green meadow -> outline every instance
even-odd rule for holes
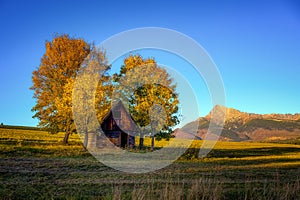
[[[177,160],[167,168],[144,174],[129,174],[112,169],[100,163],[84,149],[78,135],[72,134],[68,145],[62,144],[64,133],[52,134],[39,130],[14,129],[0,128],[0,199],[7,199],[143,199],[300,199],[300,145],[294,144],[255,142],[217,142],[213,150],[204,158],[198,158],[198,153],[203,141],[194,141],[189,149]],[[156,148],[160,148],[168,144],[168,140],[155,141]],[[146,138],[145,144],[150,146],[150,140]],[[142,153],[137,149],[135,153]]]

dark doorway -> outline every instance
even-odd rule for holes
[[[122,132],[121,133],[121,147],[123,148],[127,147],[128,135],[126,133]]]

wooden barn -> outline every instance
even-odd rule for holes
[[[115,145],[118,147],[126,148],[127,147],[135,147],[135,136],[138,132],[138,129],[133,120],[131,116],[127,111],[121,101],[117,102],[103,119],[101,124],[101,128],[106,137]],[[88,141],[87,148],[100,148],[106,145],[103,142],[103,137],[97,135],[93,133],[88,133]]]

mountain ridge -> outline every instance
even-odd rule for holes
[[[279,114],[275,113],[267,114],[260,114],[244,112],[238,110],[233,108],[229,108],[220,105],[216,105],[206,116],[200,117],[196,120],[189,123],[185,125],[180,129],[175,132],[175,136],[187,134],[194,135],[198,138],[204,139],[206,137],[210,123],[212,124],[216,124],[224,121],[224,125],[221,131],[222,132],[218,140],[227,141],[243,141],[247,140],[254,141],[265,141],[278,140],[293,139],[300,138],[300,113],[292,114]],[[218,136],[216,129],[214,130],[209,130],[209,133]],[[225,121],[223,120],[225,117]]]
[[[291,113],[284,114],[276,113],[264,114],[260,114],[245,112],[239,110],[234,108],[231,108],[220,105],[216,105],[210,112],[209,114],[204,117],[209,119],[212,114],[212,112],[225,112],[226,118],[227,120],[232,118],[239,117],[248,117],[265,118],[277,119],[294,120],[300,120],[300,113],[290,114]]]

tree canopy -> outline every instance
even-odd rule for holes
[[[118,83],[116,89],[117,89],[121,99],[126,102],[130,112],[134,120],[141,128],[142,132],[140,135],[140,147],[143,147],[143,138],[144,134],[150,133],[154,138],[154,134],[161,133],[158,135],[168,137],[172,132],[171,127],[176,125],[179,123],[178,114],[178,95],[175,91],[176,85],[166,70],[158,66],[153,58],[144,59],[139,55],[131,55],[124,60],[124,64],[121,68],[120,73],[114,75],[114,80]]]
[[[37,70],[33,71],[32,77],[33,85],[31,88],[34,92],[34,97],[36,100],[36,105],[31,109],[36,114],[32,117],[39,118],[39,125],[47,129],[52,133],[55,133],[59,131],[65,131],[66,133],[64,140],[66,144],[68,141],[69,134],[76,131],[76,130],[72,114],[72,92],[74,85],[74,81],[81,67],[84,67],[84,63],[91,62],[91,53],[95,57],[97,49],[82,39],[73,38],[65,34],[62,35],[56,35],[52,41],[45,41],[46,52],[41,59],[41,63]],[[105,53],[99,52],[97,57],[103,60],[100,64],[104,64],[105,57]],[[109,70],[109,66],[105,65],[103,72]]]
[[[73,38],[68,35],[65,34],[61,35],[56,35],[52,40],[45,43],[46,51],[37,70],[33,71],[32,77],[33,85],[30,89],[34,91],[34,97],[36,100],[36,104],[31,110],[35,112],[34,117],[39,119],[39,125],[53,133],[60,131],[66,131],[64,142],[67,143],[70,134],[76,132],[76,128],[81,127],[97,128],[97,124],[90,124],[96,122],[90,118],[96,113],[97,120],[101,121],[111,108],[112,94],[116,92],[129,109],[130,114],[141,129],[140,138],[140,146],[143,146],[143,136],[150,133],[153,138],[156,133],[160,136],[169,137],[172,130],[171,128],[179,123],[178,116],[178,96],[176,92],[176,85],[166,70],[158,66],[155,60],[152,58],[143,59],[141,55],[131,55],[125,59],[119,73],[113,76],[115,83],[111,84],[111,77],[107,73],[110,69],[107,61],[105,52],[79,38]],[[76,121],[77,127],[75,127],[74,116],[77,116],[81,120]],[[87,134],[90,130],[77,130]]]

